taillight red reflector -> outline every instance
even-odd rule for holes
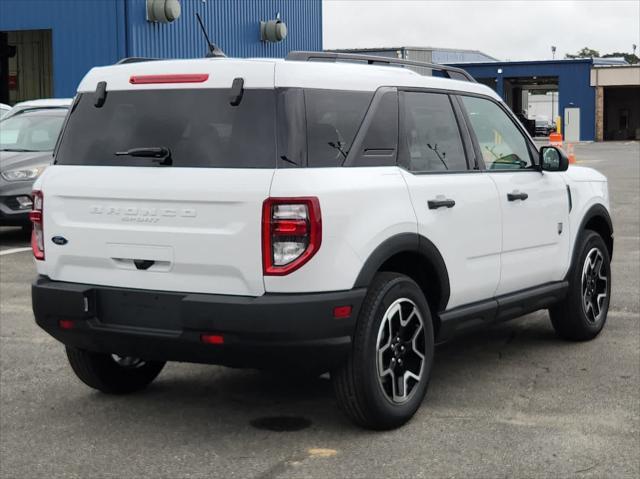
[[[216,334],[201,334],[200,339],[202,343],[208,344],[219,345],[224,344],[224,338],[222,335]]]
[[[339,306],[334,308],[333,311],[333,317],[336,319],[346,319],[350,317],[352,312],[352,306],[348,305],[346,306]]]
[[[33,224],[31,242],[32,249],[35,259],[40,260],[45,260],[44,243],[43,220],[43,193],[39,190],[34,190],[32,194],[32,209],[29,213],[29,218]]]
[[[164,74],[162,75],[137,75],[131,76],[129,82],[132,84],[155,84],[178,83],[202,83],[209,79],[209,74]]]
[[[307,234],[308,230],[307,226],[307,222],[303,220],[274,220],[272,232],[276,235],[289,236],[302,236]]]
[[[73,329],[75,325],[73,320],[59,320],[58,322],[58,326],[62,329],[68,330],[69,329]]]

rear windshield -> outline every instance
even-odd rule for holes
[[[196,89],[186,90],[170,89],[166,90],[109,91],[102,107],[95,107],[95,93],[82,93],[70,115],[56,155],[56,163],[64,165],[135,166],[158,166],[152,158],[115,154],[142,148],[163,148],[170,151],[173,167],[266,168],[276,167],[275,128],[275,90],[246,89],[239,106],[230,105],[230,89]]]

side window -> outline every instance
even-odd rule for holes
[[[468,169],[462,141],[458,126],[449,97],[445,94],[420,92],[400,92],[402,136],[400,140],[401,152],[400,162],[405,165],[412,171],[419,172],[442,171],[459,171]]]
[[[525,138],[509,116],[495,103],[487,99],[465,96],[461,96],[462,100],[466,109],[473,129],[477,138],[487,170],[512,169],[527,169],[533,166],[529,149]]]
[[[341,166],[348,153],[373,96],[373,92],[322,90],[305,90],[306,119],[307,127],[307,154],[309,167],[334,167]]]

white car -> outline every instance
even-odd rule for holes
[[[613,237],[606,177],[589,168],[570,166],[562,150],[536,146],[497,94],[456,68],[357,55],[295,52],[285,60],[247,60],[223,58],[138,62],[92,69],[82,81],[55,154],[55,163],[35,182],[33,247],[39,276],[31,289],[36,323],[65,345],[71,367],[84,383],[105,393],[127,393],[144,388],[158,375],[166,361],[189,361],[243,367],[273,368],[284,374],[303,369],[315,374],[330,371],[339,405],[356,424],[375,429],[395,428],[410,419],[423,400],[432,368],[434,344],[474,327],[514,318],[538,309],[548,309],[557,334],[569,340],[592,340],[605,324],[610,298]],[[422,76],[398,65],[428,66],[446,77]]]
[[[11,109],[12,107],[9,105],[2,103],[0,103],[0,119],[4,117]]]
[[[30,100],[18,103],[12,107],[6,112],[4,112],[3,118],[8,118],[17,114],[30,110],[57,109],[61,108],[65,110],[71,106],[73,99],[67,98],[52,98],[50,99],[46,99]]]

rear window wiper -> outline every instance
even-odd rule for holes
[[[172,165],[172,158],[170,149],[166,147],[140,147],[114,153],[117,156],[126,156],[150,158],[154,161],[157,161],[159,165],[166,166]]]

